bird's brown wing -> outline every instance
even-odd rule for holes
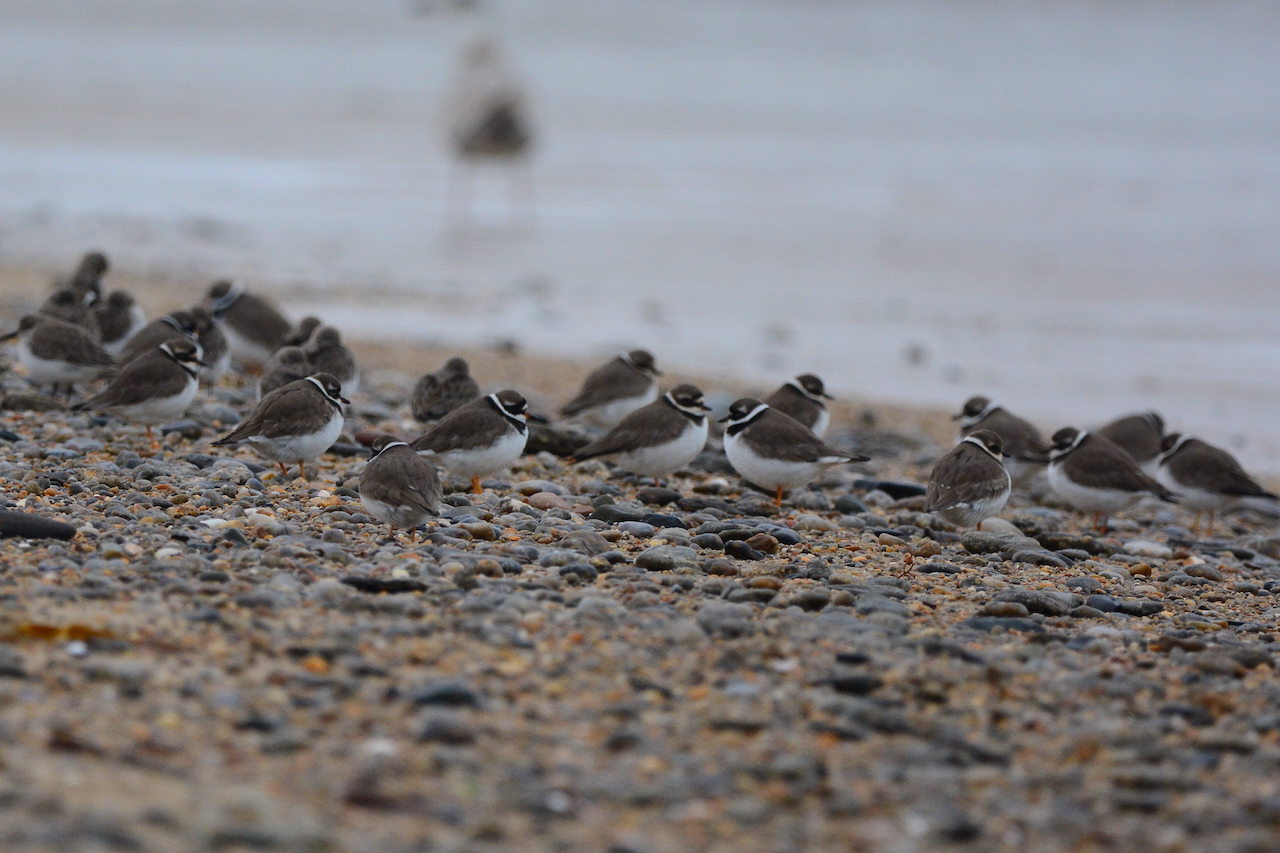
[[[336,410],[309,379],[302,379],[276,389],[265,396],[247,419],[229,434],[213,444],[218,445],[236,443],[257,435],[267,438],[281,438],[318,432],[330,421]],[[317,404],[317,399],[323,402],[323,406]]]
[[[32,330],[29,345],[32,355],[47,360],[62,360],[74,365],[109,367],[115,363],[112,357],[78,327],[55,320],[43,320]]]
[[[410,444],[415,451],[430,451],[439,453],[491,444],[503,435],[508,428],[508,421],[494,410],[488,398],[481,398],[456,409],[437,423],[434,427]]]
[[[94,411],[120,406],[136,405],[154,399],[175,396],[186,388],[189,376],[180,366],[165,354],[157,349],[154,353],[140,357],[121,368],[114,376],[107,388],[98,394],[83,401],[75,408],[88,411]]]
[[[1235,458],[1225,450],[1192,438],[1184,443],[1170,460],[1178,481],[1187,486],[1221,494],[1245,497],[1275,497],[1246,473]]]
[[[682,435],[688,423],[687,419],[674,410],[665,400],[659,400],[629,414],[607,434],[573,454],[575,459],[581,461],[601,456],[655,446],[676,440]]]
[[[816,462],[822,459],[837,459],[850,462],[867,461],[869,457],[836,448],[825,443],[810,430],[787,415],[768,409],[760,417],[760,426],[766,427],[768,436],[766,441],[763,432],[754,432],[750,427],[742,434],[749,445],[753,445],[761,455],[787,462]]]
[[[268,300],[250,293],[245,293],[221,316],[224,321],[246,337],[265,346],[278,348],[292,330],[292,326]]]

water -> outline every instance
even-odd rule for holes
[[[224,273],[289,290],[295,311],[321,309],[349,332],[472,344],[503,338],[546,352],[594,357],[625,345],[650,345],[664,364],[773,382],[800,369],[821,373],[837,393],[956,407],[969,393],[987,393],[1050,428],[1154,406],[1172,425],[1233,448],[1255,469],[1280,473],[1280,297],[1280,50],[1280,7],[1268,2],[1059,4],[752,0],[488,3],[478,14],[423,0],[424,16],[397,2],[192,3],[128,0],[108,6],[0,1],[0,209],[0,264],[68,267],[85,247],[104,247],[120,268],[159,274],[193,287]],[[532,92],[541,143],[534,163],[536,223],[512,223],[504,174],[482,174],[472,228],[446,227],[443,90],[461,46],[479,32],[498,32]]]

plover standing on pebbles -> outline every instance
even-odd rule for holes
[[[830,466],[850,462],[868,461],[869,457],[846,452],[828,445],[800,423],[753,398],[743,398],[734,402],[723,422],[727,422],[724,445],[729,462],[742,477],[758,486],[775,491],[775,504],[781,506],[784,490],[802,486],[812,481]]]
[[[630,413],[656,400],[658,396],[658,387],[655,377],[662,375],[657,369],[652,354],[645,350],[636,349],[619,355],[588,375],[578,395],[561,409],[561,416],[578,418],[590,425],[607,430],[615,426]]]
[[[1048,477],[1052,489],[1076,509],[1094,513],[1094,527],[1100,532],[1105,531],[1107,517],[1137,502],[1145,495],[1176,503],[1176,497],[1163,485],[1144,474],[1130,455],[1106,438],[1070,426],[1057,431],[1052,437],[1053,445],[1049,454]]]
[[[482,493],[480,477],[508,467],[522,455],[528,438],[527,403],[524,397],[514,390],[507,389],[478,399],[456,409],[437,423],[432,429],[410,444],[415,451],[436,461],[455,476],[471,480],[472,491],[477,494]]]
[[[1011,477],[1003,462],[1002,439],[992,430],[976,430],[967,436],[937,462],[930,475],[926,496],[925,511],[939,514],[952,523],[964,527],[977,526],[985,519],[998,513],[1005,506],[1011,491]]]
[[[1194,530],[1198,532],[1201,513],[1207,511],[1210,516],[1206,535],[1212,536],[1216,514],[1244,498],[1257,498],[1277,500],[1277,495],[1269,492],[1247,474],[1237,460],[1229,452],[1196,438],[1175,433],[1164,437],[1158,469],[1157,479],[1177,495],[1183,505],[1197,512]]]
[[[220,446],[245,442],[264,456],[278,463],[283,476],[289,475],[286,463],[298,463],[301,476],[306,479],[304,462],[320,457],[338,438],[344,425],[343,405],[351,402],[341,397],[341,386],[336,378],[327,374],[316,374],[279,388],[263,397],[249,417],[230,433],[212,444]]]
[[[361,502],[370,515],[394,528],[412,529],[416,540],[416,529],[426,518],[437,516],[443,490],[435,467],[410,448],[408,444],[391,436],[378,436],[372,445],[373,455],[359,476],[359,491]]]
[[[200,365],[200,352],[197,343],[184,338],[163,342],[149,353],[143,354],[120,369],[112,378],[107,388],[73,407],[73,411],[109,411],[130,422],[144,424],[153,449],[159,447],[152,431],[153,426],[165,423],[183,414],[197,393]]]
[[[607,434],[573,454],[575,462],[603,456],[612,456],[619,469],[641,476],[653,477],[656,486],[659,477],[670,474],[691,462],[705,448],[708,432],[707,406],[702,391],[691,384],[682,384],[668,392],[660,399],[629,414]]]
[[[17,339],[17,359],[26,371],[28,379],[35,385],[65,386],[68,390],[76,383],[97,378],[114,365],[112,357],[87,335],[81,327],[48,316],[25,315],[16,330],[0,338],[0,342]]]

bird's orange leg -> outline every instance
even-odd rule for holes
[[[304,464],[302,460],[299,460],[298,464],[299,464],[300,475],[304,481],[307,480],[307,476],[305,470]]]
[[[780,485],[776,487],[775,504],[776,506],[781,507],[782,505],[783,493],[783,487]]]
[[[477,476],[473,476],[472,481],[472,490],[473,494],[482,494],[481,479]]]
[[[287,479],[288,475],[288,469],[284,462],[278,462],[278,466],[280,467],[282,478]]]
[[[1207,528],[1206,538],[1212,538],[1214,531],[1216,512],[1210,509],[1209,513],[1208,530]]]

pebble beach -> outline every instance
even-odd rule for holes
[[[835,409],[832,443],[873,457],[790,494],[782,507],[738,482],[714,439],[708,451],[659,487],[537,451],[476,494],[447,479],[441,518],[411,537],[371,521],[357,495],[369,435],[415,435],[406,400],[418,372],[438,365],[437,352],[354,342],[366,378],[340,443],[302,478],[290,480],[250,451],[209,447],[252,407],[252,389],[236,382],[203,389],[184,419],[166,427],[156,453],[139,427],[67,410],[10,372],[1,376],[0,483],[6,510],[56,523],[39,537],[0,540],[0,843],[6,850],[557,851],[1221,851],[1259,853],[1280,848],[1280,715],[1273,592],[1280,595],[1280,529],[1274,516],[1249,508],[1222,519],[1214,539],[1193,537],[1187,511],[1145,504],[1097,534],[1033,480],[984,531],[957,530],[922,512],[921,485],[951,438],[945,413],[847,403]],[[469,352],[477,375],[523,388],[536,408],[548,412],[592,365]]]

